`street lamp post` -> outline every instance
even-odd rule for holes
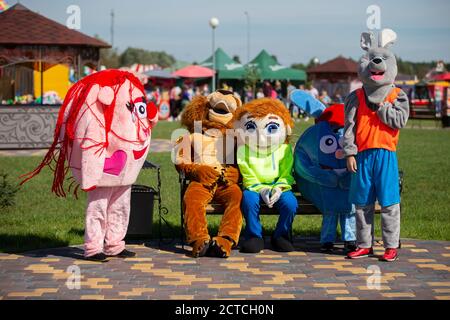
[[[212,17],[209,22],[210,25],[212,29],[212,68],[214,72],[213,74],[212,83],[212,88],[211,92],[214,92],[216,89],[216,70],[215,51],[215,30],[218,25],[219,25],[219,21],[216,17]]]
[[[247,21],[247,63],[251,62],[250,61],[250,17],[248,12],[246,11],[243,13],[246,15]]]

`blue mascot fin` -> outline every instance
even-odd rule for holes
[[[326,106],[316,99],[310,94],[306,91],[297,89],[292,91],[290,95],[290,100],[298,107],[304,111],[310,116],[315,117],[313,118],[318,118],[326,108]]]

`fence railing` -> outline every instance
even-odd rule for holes
[[[37,106],[31,105],[21,105],[19,106],[0,106],[0,149],[36,149],[47,148],[52,144],[55,126],[57,119],[60,105]]]

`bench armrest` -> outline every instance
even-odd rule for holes
[[[145,160],[144,165],[143,163],[142,169],[159,169],[160,167],[160,165],[147,160]]]

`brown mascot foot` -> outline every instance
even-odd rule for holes
[[[233,241],[227,239],[222,237],[214,237],[211,244],[207,254],[209,257],[213,257],[226,258],[230,256],[232,245],[233,247]]]
[[[210,240],[208,239],[202,239],[200,240],[194,241],[192,245],[192,256],[195,258],[205,256],[210,247]]]

